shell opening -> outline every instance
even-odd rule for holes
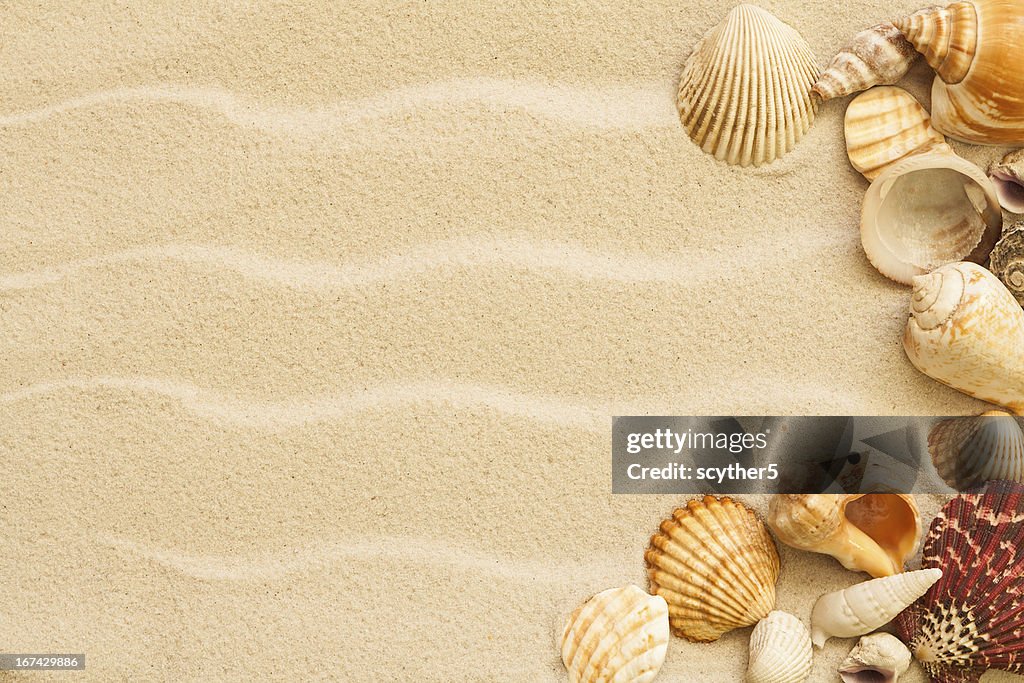
[[[888,669],[863,666],[865,667],[853,667],[840,670],[840,677],[844,683],[892,683],[896,677],[895,671]]]
[[[868,494],[853,500],[846,505],[845,514],[848,521],[878,545],[893,563],[894,573],[901,571],[904,559],[912,553],[917,543],[917,513],[902,496],[894,494]]]
[[[994,171],[990,176],[995,186],[1001,206],[1010,213],[1024,214],[1024,184],[1011,174],[1003,171]]]

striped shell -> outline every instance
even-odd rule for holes
[[[980,416],[953,418],[941,421],[932,428],[928,440],[929,452],[938,473],[950,487],[963,491],[992,480],[1011,480],[1024,483],[1024,432],[1015,417],[1000,411],[991,411]]]
[[[746,683],[801,683],[809,677],[812,667],[813,651],[809,631],[800,619],[790,614],[780,611],[772,611],[767,617],[759,622],[752,631],[749,647],[749,661],[746,676]]]
[[[920,55],[891,22],[884,22],[858,33],[835,57],[829,65],[821,74],[812,90],[825,101],[863,91],[876,85],[891,85],[900,81]]]
[[[665,598],[669,607],[670,622],[673,632],[692,641],[701,642],[715,641],[726,631],[753,625],[768,615],[774,609],[780,564],[776,548],[765,526],[749,508],[728,498],[706,496],[675,510],[672,517],[663,521],[645,554],[652,594]]]
[[[811,89],[818,72],[814,56],[805,40],[792,28],[764,10],[751,5],[740,5],[702,39],[684,65],[677,102],[682,122],[691,138],[706,152],[732,165],[757,166],[772,162],[790,151],[807,132],[814,118],[816,105],[811,96]]]

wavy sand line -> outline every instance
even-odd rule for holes
[[[648,128],[679,126],[672,89],[660,83],[588,87],[481,77],[449,80],[420,85],[402,86],[373,96],[319,106],[292,106],[270,105],[221,88],[164,84],[107,90],[74,97],[33,110],[0,115],[0,127],[18,126],[42,121],[73,110],[122,103],[174,103],[217,112],[236,125],[255,128],[274,134],[310,136],[428,108],[456,109],[468,105],[482,106],[500,115],[515,110],[561,123],[602,130],[640,130]]]

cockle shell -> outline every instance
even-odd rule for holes
[[[637,586],[628,585],[599,593],[586,602],[573,613],[563,631],[561,641],[561,655],[571,683],[649,683],[658,673],[665,659],[669,639],[668,608],[663,598],[649,595]]]
[[[866,90],[876,85],[891,85],[900,81],[919,56],[914,47],[891,22],[884,22],[860,32],[837,54],[829,65],[820,75],[812,91],[825,101]]]
[[[932,118],[936,129],[948,136],[968,142],[1001,145],[1024,144],[1024,71],[1020,64],[1020,47],[1024,42],[1024,4],[1018,0],[970,0],[943,7],[934,7],[893,23],[937,71],[932,90]]]
[[[991,270],[1007,288],[1020,304],[1024,307],[1024,222],[1015,225],[1006,231],[991,253]]]
[[[932,523],[924,545],[922,566],[943,569],[943,578],[896,620],[899,635],[936,683],[976,683],[987,668],[1024,674],[1024,496],[1024,486],[1013,482],[991,482],[975,492],[958,495],[945,505]]]
[[[907,647],[895,636],[882,632],[862,637],[838,669],[843,683],[895,683],[902,674],[909,668],[912,656]]]
[[[894,163],[911,156],[928,152],[953,153],[943,136],[932,127],[929,114],[911,94],[899,87],[875,87],[855,97],[848,107],[845,118],[845,135],[849,159],[854,168],[869,180],[873,180]]]
[[[1005,407],[1018,414],[1024,413],[1024,311],[1011,294],[991,272],[973,263],[957,263],[944,266],[925,276],[915,278],[910,317],[905,330],[903,342],[907,356],[917,369],[936,380],[967,394]]]
[[[714,641],[727,631],[756,624],[774,609],[780,564],[776,548],[765,526],[749,508],[728,498],[706,496],[675,510],[672,517],[663,521],[645,554],[652,594],[661,596],[668,602],[671,627],[674,633],[696,642]]]
[[[989,170],[989,177],[993,182],[1002,207],[1008,212],[1016,214],[1024,214],[1024,148],[1010,153],[998,163],[992,165]]]
[[[882,274],[899,283],[910,285],[914,277],[925,274],[944,264],[963,260],[984,263],[999,238],[1003,219],[992,182],[977,166],[954,154],[934,152],[913,155],[886,168],[869,187],[863,205],[861,225],[862,244],[869,260]]]
[[[813,650],[808,629],[800,619],[788,613],[780,611],[773,611],[753,628],[749,646],[749,661],[746,676],[747,683],[801,683],[809,677],[812,668]]]
[[[730,164],[745,166],[769,163],[788,153],[806,133],[814,119],[816,105],[810,91],[818,72],[814,56],[808,44],[795,30],[766,11],[751,5],[740,5],[732,10],[723,22],[706,34],[685,63],[679,87],[677,103],[682,122],[692,139],[705,151]]]
[[[937,472],[950,487],[962,491],[992,480],[1008,480],[1024,482],[1024,432],[1016,418],[1002,411],[990,411],[976,417],[962,417],[943,420],[933,427],[928,438],[928,449]]]
[[[816,602],[812,610],[811,625],[812,643],[821,648],[829,637],[846,638],[860,636],[871,632],[890,622],[904,609],[924,594],[942,575],[942,569],[929,568],[871,580],[821,596]]]
[[[875,577],[889,576],[903,571],[904,561],[915,553],[922,534],[920,514],[912,494],[784,494],[774,496],[769,508],[768,525],[780,541],[795,548],[832,555],[848,569],[866,572]]]

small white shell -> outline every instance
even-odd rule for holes
[[[749,647],[749,661],[746,676],[747,683],[801,683],[809,677],[812,665],[813,650],[808,629],[797,617],[782,611],[772,611],[769,615],[758,623],[752,631]]]
[[[1024,214],[1024,149],[1009,153],[1001,162],[991,165],[989,175],[995,186],[1000,203],[1006,211],[1016,214]]]
[[[1001,411],[991,411],[979,416],[952,418],[940,422],[932,428],[928,438],[928,449],[938,473],[949,486],[957,490],[963,491],[991,480],[1008,480],[1024,483],[1024,432],[1014,416]]]
[[[895,636],[884,632],[863,636],[838,669],[843,683],[895,683],[898,679],[910,666],[911,654],[908,648]]]

